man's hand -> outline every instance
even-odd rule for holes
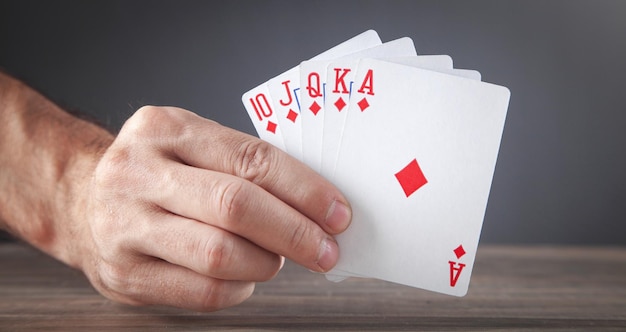
[[[99,162],[88,194],[91,198],[83,217],[88,221],[95,248],[84,269],[92,282],[103,294],[121,301],[133,303],[162,303],[199,310],[214,310],[239,303],[251,295],[255,281],[265,281],[275,276],[282,264],[281,254],[312,270],[323,272],[333,267],[338,257],[338,246],[331,235],[342,231],[349,225],[350,213],[345,198],[328,182],[308,168],[265,142],[219,125],[182,109],[167,107],[144,107],[129,119],[114,142]]]
[[[338,257],[338,247],[332,236],[346,229],[351,219],[349,204],[338,190],[320,176],[293,158],[257,138],[229,129],[182,109],[169,107],[144,107],[128,120],[116,138],[95,125],[72,117],[26,86],[0,73],[0,174],[0,226],[65,263],[82,270],[101,294],[118,301],[133,304],[162,304],[202,311],[216,310],[240,303],[251,295],[255,282],[271,279],[281,267],[284,256],[312,270],[323,272],[334,266]]]

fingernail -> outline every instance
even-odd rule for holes
[[[339,253],[339,249],[337,243],[331,238],[326,238],[321,243],[318,255],[317,264],[323,272],[327,271],[334,267],[338,259]]]
[[[285,262],[285,258],[284,256],[280,256],[281,261],[279,269],[279,271],[283,269],[282,268],[284,267]]]
[[[331,205],[326,216],[325,222],[328,227],[332,230],[336,232],[342,232],[347,228],[350,223],[351,217],[351,211],[346,205],[339,201],[335,200]]]

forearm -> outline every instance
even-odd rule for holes
[[[73,239],[80,228],[75,224],[81,222],[79,210],[84,208],[85,202],[81,202],[85,195],[80,195],[85,190],[98,159],[113,140],[113,136],[98,126],[76,118],[68,114],[39,94],[12,78],[0,73],[0,227],[70,265],[78,267],[80,258],[74,255],[80,250],[72,250],[72,245],[78,245]]]

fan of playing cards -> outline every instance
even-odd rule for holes
[[[273,78],[243,95],[243,103],[260,137],[302,161],[331,181],[345,194],[353,209],[352,225],[336,238],[340,248],[339,263],[326,275],[329,280],[339,281],[351,276],[375,278],[461,297],[467,292],[506,116],[510,93],[507,88],[482,82],[478,71],[453,69],[452,58],[446,55],[418,56],[411,39],[406,37],[383,43],[375,31],[369,30]]]

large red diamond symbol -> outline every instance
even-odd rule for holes
[[[357,104],[362,112],[367,108],[370,106],[366,98],[362,98]]]
[[[288,113],[287,118],[288,119],[293,122],[295,123],[297,116],[298,118],[298,113],[290,109]]]
[[[346,106],[346,104],[342,97],[339,97],[335,103],[334,104],[339,112]]]
[[[266,130],[270,132],[275,133],[277,125],[277,124],[274,123],[270,121],[269,120],[267,126]]]
[[[318,104],[315,100],[309,108],[315,116],[319,112],[321,108],[319,104]]]
[[[406,197],[408,197],[428,182],[423,173],[415,158],[410,163],[397,173],[394,175],[397,179],[405,193]]]
[[[455,249],[453,250],[457,258],[458,259],[460,259],[464,254],[465,256],[466,251],[464,249],[462,245],[460,245]]]

